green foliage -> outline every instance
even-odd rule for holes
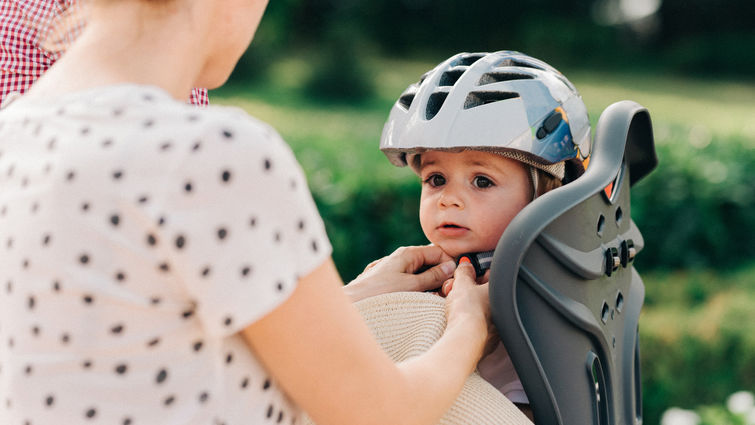
[[[737,389],[755,390],[755,308],[755,265],[730,273],[693,272],[645,273],[646,303],[640,321],[640,345],[642,354],[643,400],[646,423],[659,423],[660,414],[669,406],[681,406],[689,408],[701,405],[715,404]],[[690,294],[689,284],[697,288]]]
[[[359,53],[360,47],[352,32],[346,30],[349,26],[345,28],[332,29],[324,47],[320,48],[320,54],[313,59],[313,73],[303,89],[309,96],[320,99],[342,101],[362,101],[372,96],[373,89],[372,84],[373,76],[363,61],[363,55]]]
[[[403,182],[395,185],[383,185],[361,188],[338,203],[328,202],[324,193],[315,191],[315,199],[324,218],[334,249],[334,259],[345,279],[351,279],[361,272],[369,259],[378,259],[402,245],[418,245],[427,243],[419,226],[417,215],[419,204],[419,183]]]
[[[742,51],[742,46],[755,46],[755,31],[738,31],[724,30],[711,34],[692,36],[676,41],[664,56],[669,68],[686,74],[701,75],[711,75],[714,68],[716,75],[728,75],[741,73],[745,70],[755,71],[755,54],[752,50]]]
[[[723,407],[719,406],[703,406],[698,408],[701,420],[700,425],[747,425],[744,418],[740,415],[736,415],[727,410]]]
[[[755,235],[755,163],[755,150],[751,141],[740,135],[728,137],[704,135],[702,140],[695,140],[694,130],[676,128],[669,139],[661,141],[657,147],[660,164],[657,170],[633,190],[633,217],[644,234],[654,236],[641,255],[641,265],[647,268],[710,267],[719,268],[743,263],[755,257],[755,245],[747,235]]]
[[[444,56],[460,51],[473,51],[511,49],[529,52],[555,61],[617,70],[638,64],[655,69],[715,76],[724,74],[751,77],[755,71],[755,32],[752,25],[755,7],[751,0],[727,0],[725,7],[712,0],[663,0],[656,14],[638,21],[601,22],[598,11],[606,5],[619,9],[619,0],[541,0],[526,2],[500,2],[489,0],[462,2],[455,0],[385,0],[369,2],[356,2],[352,0],[282,0],[270,3],[252,49],[261,49],[265,56],[297,48],[328,54],[332,32],[346,32],[348,38],[360,40],[390,55],[401,55],[406,58]],[[239,73],[235,78],[244,78],[255,74]]]

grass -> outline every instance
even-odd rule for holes
[[[675,76],[651,74],[608,74],[591,71],[577,71],[569,76],[578,88],[588,106],[591,117],[597,118],[597,114],[608,105],[618,100],[625,99],[633,100],[647,107],[651,113],[657,130],[665,131],[664,126],[680,126],[726,137],[737,135],[744,135],[755,141],[755,82],[705,80]]]

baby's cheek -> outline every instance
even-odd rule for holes
[[[501,217],[496,221],[497,225],[493,226],[489,226],[483,237],[485,245],[489,247],[485,250],[491,250],[495,249],[500,238],[508,226],[514,215],[512,214]]]
[[[494,250],[496,247],[501,235],[503,231],[499,232],[492,232],[485,235],[480,241],[480,246],[479,251],[481,252]]]
[[[420,224],[423,232],[426,238],[431,242],[436,243],[432,239],[432,235],[431,231],[434,227],[431,222],[424,209],[420,205],[419,218]]]

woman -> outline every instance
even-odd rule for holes
[[[201,112],[183,103],[193,86],[214,88],[222,84],[251,40],[267,2],[259,0],[89,0],[87,27],[65,55],[22,97],[0,110],[0,235],[5,251],[0,258],[0,277],[4,285],[0,303],[0,423],[234,424],[243,423],[295,423],[302,408],[318,423],[434,423],[449,407],[484,350],[490,326],[487,286],[476,286],[470,265],[459,266],[447,304],[448,326],[443,336],[426,354],[396,365],[381,351],[347,297],[329,255],[331,249],[300,169],[287,147],[272,129],[237,110],[213,106]],[[370,269],[353,288],[388,288],[369,282],[401,280],[402,287],[436,286],[450,274],[438,248],[403,249]],[[426,264],[438,265],[419,278],[410,274]]]

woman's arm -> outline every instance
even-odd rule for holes
[[[488,334],[489,316],[487,285],[479,286],[474,283],[472,266],[461,265],[456,272],[454,288],[447,300],[448,326],[443,336],[427,353],[395,365],[379,346],[344,292],[334,264],[330,260],[302,279],[290,298],[268,315],[244,329],[243,335],[258,357],[287,393],[301,407],[319,424],[435,424],[452,404],[481,355]]]
[[[424,291],[438,289],[443,282],[452,277],[456,267],[453,259],[442,251],[439,247],[433,245],[401,247],[388,256],[370,263],[360,275],[342,289],[353,302],[369,297],[385,293],[405,291]],[[429,266],[430,267],[420,273],[414,274],[418,271]]]

